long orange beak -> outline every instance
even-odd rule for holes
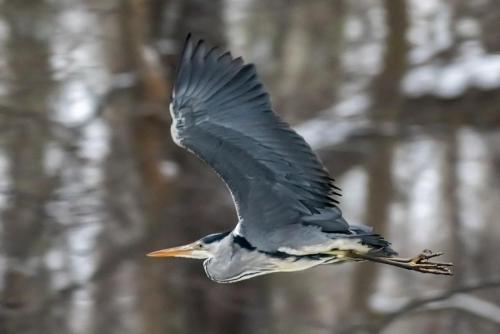
[[[155,251],[147,254],[147,256],[152,257],[188,257],[192,254],[195,249],[193,244],[189,244],[187,245]]]

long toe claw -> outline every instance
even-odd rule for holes
[[[453,263],[447,262],[430,262],[430,263],[445,267],[453,267]],[[422,262],[425,263],[427,262]]]
[[[431,251],[426,249],[420,254],[408,262],[410,269],[424,273],[428,273],[446,275],[452,275],[451,267],[454,265],[452,263],[440,262],[432,262],[428,260],[430,259],[445,254],[442,252],[437,252],[435,253]]]
[[[449,275],[449,276],[453,275],[451,271],[449,269],[445,270],[439,269],[426,269],[428,270],[419,271],[423,273],[428,273],[442,275]]]
[[[391,257],[391,260],[395,262],[404,263],[408,263],[412,261],[412,259],[410,258],[399,258]]]
[[[444,275],[453,275],[450,269],[448,268],[438,267],[434,267],[436,268],[415,268],[414,270],[424,273],[428,273]]]
[[[394,258],[396,257],[391,258],[391,261],[399,262],[400,263],[419,263],[424,262],[429,259],[440,256],[444,254],[443,252],[437,252],[435,253],[428,249],[424,249],[420,254],[412,258]]]
[[[435,253],[428,249],[426,249],[422,251],[422,252],[419,256],[425,259],[429,259],[440,256],[444,254],[444,252],[437,252]]]

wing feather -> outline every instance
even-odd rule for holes
[[[232,193],[244,232],[257,238],[257,231],[272,230],[284,225],[299,223],[315,224],[333,231],[346,231],[350,228],[343,219],[327,220],[313,217],[341,217],[340,211],[336,206],[339,188],[334,185],[326,170],[306,142],[273,112],[267,92],[258,78],[254,65],[244,63],[241,58],[234,59],[229,52],[223,53],[217,48],[209,48],[203,40],[194,41],[189,35],[184,47],[174,88],[171,107],[173,119],[172,127],[178,143],[193,152],[212,167],[225,182]],[[334,214],[328,215],[329,210]]]

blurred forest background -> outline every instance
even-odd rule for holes
[[[493,0],[311,0],[0,0],[0,334],[88,333],[265,333],[500,333],[500,2]],[[161,261],[145,257],[149,251],[190,242],[208,233],[230,229],[237,222],[231,199],[223,183],[201,162],[172,143],[169,131],[168,101],[180,48],[188,31],[255,63],[279,113],[311,143],[343,190],[341,207],[349,222],[369,224],[389,238],[402,256],[412,256],[425,248],[446,251],[446,259],[456,263],[456,275],[451,278],[419,274],[374,264],[350,264],[320,267],[302,272],[270,275],[231,285],[219,285],[208,280],[199,261],[178,259]]]

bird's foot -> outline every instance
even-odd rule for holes
[[[388,258],[392,262],[396,262],[398,266],[403,267],[407,269],[425,273],[437,274],[442,275],[453,275],[451,268],[453,265],[452,263],[444,262],[436,262],[428,261],[433,258],[440,256],[444,254],[443,252],[437,252],[435,253],[428,249],[425,249],[418,255],[412,258]]]

